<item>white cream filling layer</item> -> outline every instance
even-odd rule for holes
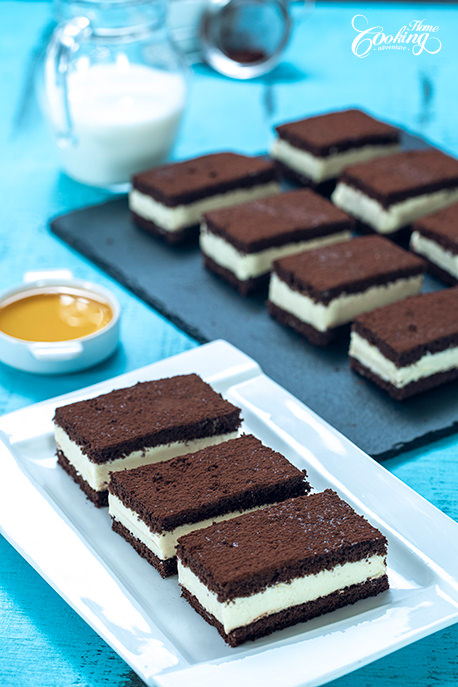
[[[379,157],[390,155],[400,150],[400,144],[369,145],[341,152],[331,154],[324,157],[318,157],[307,151],[296,147],[278,137],[273,144],[271,152],[272,157],[282,162],[293,170],[308,177],[314,181],[319,182],[338,177],[343,169],[350,164],[367,161]]]
[[[61,427],[55,425],[55,440],[57,446],[83,479],[96,491],[102,491],[107,489],[110,473],[118,470],[129,469],[166,460],[235,438],[239,436],[237,432],[196,439],[187,442],[179,441],[138,450],[126,455],[102,464],[94,463],[84,454],[79,445],[72,441]]]
[[[153,532],[143,520],[139,517],[137,513],[126,507],[119,498],[110,493],[108,498],[109,506],[109,514],[127,528],[132,535],[139,540],[157,556],[161,560],[165,560],[175,556],[178,538],[195,530],[202,529],[212,524],[233,518],[243,514],[258,510],[261,506],[217,516],[193,523],[187,523],[179,526],[172,530],[159,533]]]
[[[413,197],[385,208],[377,201],[358,190],[340,181],[332,195],[332,201],[340,208],[366,223],[382,234],[389,234],[409,224],[420,217],[448,206],[458,199],[458,189],[446,189]]]
[[[424,256],[433,263],[456,278],[458,279],[458,255],[448,251],[434,241],[425,237],[419,231],[414,231],[411,236],[410,243],[410,249],[419,254]]]
[[[294,606],[316,600],[351,585],[360,584],[368,580],[378,578],[386,574],[386,566],[384,556],[375,555],[366,559],[336,566],[330,570],[323,570],[315,574],[293,579],[292,581],[278,583],[248,597],[238,597],[229,601],[222,602],[218,601],[217,595],[206,587],[192,571],[178,560],[178,582],[197,599],[202,606],[222,624],[226,633],[254,622],[261,618]]]
[[[349,230],[314,239],[296,242],[270,248],[254,253],[244,254],[240,252],[229,242],[209,231],[203,222],[201,229],[200,238],[200,247],[203,252],[218,264],[232,272],[239,280],[244,281],[267,273],[271,270],[274,260],[296,253],[348,239],[352,236]]]
[[[360,314],[419,293],[422,285],[422,275],[397,280],[385,285],[373,286],[363,292],[351,294],[343,294],[336,297],[326,305],[316,302],[306,295],[290,288],[277,274],[273,273],[271,278],[269,292],[269,300],[276,305],[319,331],[323,332],[351,321],[355,317]]]
[[[396,367],[394,363],[383,355],[378,348],[356,333],[352,331],[350,343],[349,355],[356,359],[376,375],[399,389],[411,383],[438,373],[458,368],[458,347],[453,347],[437,353],[427,353],[414,363],[400,368]]]
[[[207,197],[197,201],[187,204],[169,207],[155,200],[151,196],[142,193],[133,188],[129,195],[129,206],[132,211],[143,218],[156,224],[169,232],[177,231],[188,226],[192,226],[199,223],[204,213],[214,210],[235,205],[253,200],[279,192],[280,188],[276,180],[249,188],[243,188]]]

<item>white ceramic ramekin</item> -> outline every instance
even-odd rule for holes
[[[96,299],[101,299],[109,304],[113,314],[112,318],[106,326],[92,334],[75,339],[59,342],[34,342],[22,340],[0,332],[0,361],[20,370],[40,374],[62,374],[76,371],[95,365],[113,353],[119,341],[120,305],[110,291],[96,284],[74,278],[70,270],[48,270],[50,271],[29,272],[25,274],[23,284],[0,294],[0,305],[16,296],[23,297],[41,293],[48,287],[77,288],[85,291]]]

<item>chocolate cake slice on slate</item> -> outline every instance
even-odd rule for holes
[[[238,438],[158,464],[117,472],[112,475],[109,486],[109,512],[113,520],[113,528],[131,544],[137,552],[155,567],[163,577],[176,573],[176,547],[178,538],[188,532],[206,527],[215,522],[237,516],[244,512],[307,493],[310,488],[303,471],[296,468],[282,455],[265,446],[253,435],[244,435]]]
[[[293,498],[276,505],[226,521],[181,537],[178,546],[178,574],[183,596],[207,622],[214,625],[225,641],[232,646],[254,639],[381,592],[388,588],[386,564],[387,542],[384,536],[331,490],[320,493]]]
[[[220,276],[234,286],[244,295],[261,286],[267,285],[269,272],[275,259],[302,251],[350,238],[352,225],[352,219],[325,199],[309,189],[283,193],[230,208],[213,211],[204,216],[200,237],[200,243],[206,267]]]
[[[281,323],[293,328],[316,345],[326,345],[342,332],[342,327],[347,324],[358,314],[417,293],[421,290],[424,267],[423,261],[385,238],[376,236],[367,236],[353,239],[281,259],[275,262],[270,284],[268,305],[271,315]]]
[[[427,260],[429,269],[432,274],[451,286],[458,284],[458,202],[446,208],[423,218],[413,225],[409,248]]]
[[[400,400],[458,378],[458,287],[430,293],[421,294],[363,315],[355,319],[352,329],[349,355],[352,368],[384,389],[395,399]]]
[[[332,196],[333,202],[361,222],[364,228],[384,234],[393,235],[403,228],[408,227],[414,220],[450,205],[458,200],[458,161],[437,149],[405,151],[385,158],[363,163],[351,165],[345,169]]]
[[[200,157],[155,168],[135,175],[132,181],[132,190],[129,196],[129,204],[134,222],[146,231],[161,236],[171,243],[197,236],[197,230],[202,216],[205,212],[219,208],[231,206],[278,192],[279,188],[275,167],[271,161],[258,157],[250,157],[233,153],[225,152]]]
[[[58,462],[73,478],[89,498],[98,506],[107,505],[109,476],[111,472],[165,460],[235,437],[241,423],[240,410],[224,399],[196,374],[189,374],[164,379],[139,383],[129,388],[119,389],[103,395],[57,408],[54,417]]]
[[[311,185],[321,192],[328,194],[334,189],[336,179],[347,165],[391,154],[399,150],[399,130],[374,118],[360,110],[351,109],[316,116],[284,124],[276,128],[277,136],[272,149],[272,156],[277,162],[282,172],[293,181],[305,185]]]

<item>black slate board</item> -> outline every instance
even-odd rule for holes
[[[296,334],[273,321],[266,312],[263,295],[245,299],[202,267],[200,253],[196,246],[170,247],[136,228],[130,220],[126,198],[122,198],[100,205],[91,207],[56,218],[51,223],[51,230],[78,251],[87,256],[111,275],[201,343],[223,337],[255,359],[267,374],[291,392],[365,451],[377,459],[384,459],[451,433],[458,431],[458,383],[453,383],[402,403],[391,400],[385,393],[350,371],[347,357],[348,339],[326,349],[317,349]],[[424,290],[435,290],[441,285],[427,276]]]

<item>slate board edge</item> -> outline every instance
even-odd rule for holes
[[[209,342],[200,332],[176,315],[168,311],[162,302],[153,298],[139,285],[121,270],[119,270],[99,256],[95,257],[91,245],[85,241],[80,239],[73,239],[70,241],[66,235],[65,231],[60,231],[58,223],[55,221],[59,219],[58,217],[50,221],[50,227],[52,232],[75,250],[82,254],[100,267],[120,284],[124,286],[143,301],[162,315],[176,326],[201,344]],[[90,206],[81,211],[77,210],[70,214],[82,212],[96,206]],[[106,205],[116,201],[109,201],[101,205]]]
[[[58,220],[66,215],[61,215],[50,220],[49,225],[52,233],[57,236],[73,249],[82,254],[100,267],[108,274],[176,326],[201,344],[209,341],[200,331],[169,311],[163,302],[152,297],[123,271],[117,269],[99,255],[95,256],[91,244],[82,239],[69,238],[64,230],[60,228]],[[448,426],[420,435],[409,441],[396,443],[390,450],[370,454],[375,460],[382,461],[395,457],[402,453],[416,449],[458,432],[458,420]],[[107,205],[116,202],[119,198],[102,203],[90,206],[66,214],[77,214],[102,205]]]

